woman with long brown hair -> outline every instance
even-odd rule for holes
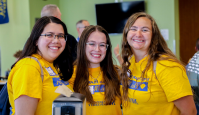
[[[183,65],[170,50],[161,34],[157,25],[154,19],[149,15],[143,12],[139,12],[132,15],[128,20],[126,24],[123,32],[122,53],[123,62],[122,67],[122,71],[123,106],[123,111],[124,115],[196,115],[196,110],[193,99],[191,88]]]
[[[73,87],[74,91],[82,94],[86,96],[87,103],[86,106],[86,115],[120,115],[122,114],[120,106],[121,102],[120,97],[121,99],[120,88],[120,83],[116,68],[113,64],[112,57],[111,49],[112,47],[109,36],[105,29],[104,29],[100,26],[89,26],[87,27],[86,27],[81,36],[78,44],[77,55],[77,59],[75,63],[74,73],[72,77],[69,81],[69,82]]]

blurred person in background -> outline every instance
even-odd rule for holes
[[[76,24],[76,28],[78,33],[77,42],[78,42],[83,31],[86,27],[90,26],[89,22],[86,20],[79,20]]]

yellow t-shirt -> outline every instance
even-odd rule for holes
[[[119,98],[117,96],[115,102],[111,102],[113,103],[110,105],[105,105],[104,94],[105,89],[104,82],[102,75],[103,74],[99,67],[96,68],[89,68],[89,74],[93,76],[94,77],[89,76],[89,88],[93,97],[94,101],[98,102],[97,103],[93,105],[88,102],[86,102],[86,115],[122,115],[121,108],[120,109],[121,102]],[[74,71],[72,76],[70,80],[68,81],[71,86],[73,87],[75,78],[76,78],[76,72],[75,74],[76,68],[77,67],[74,67]],[[97,79],[97,81],[94,79],[93,78],[98,78]],[[100,91],[99,92],[98,87],[100,87]],[[99,76],[100,71],[101,73]],[[101,88],[100,86],[101,84]]]
[[[24,95],[34,98],[40,99],[36,110],[35,115],[52,115],[52,105],[53,101],[61,94],[54,92],[58,86],[63,84],[68,85],[68,82],[65,82],[61,80],[60,79],[57,71],[53,65],[53,63],[50,63],[43,59],[40,55],[36,54],[31,55],[37,58],[41,64],[43,69],[44,77],[42,83],[41,74],[41,70],[39,64],[33,59],[29,58],[25,58],[19,61],[12,69],[9,75],[7,85],[9,97],[9,99],[12,109],[12,115],[14,115],[15,111],[15,109],[14,100],[18,98],[19,96]]]
[[[143,82],[141,84],[141,72],[144,70],[148,60],[148,57],[146,57],[138,62],[139,63],[135,63],[135,57],[133,56],[130,61],[131,64],[129,68],[132,72],[132,76],[130,80],[129,79],[130,84],[128,92],[129,102],[127,107],[123,107],[123,115],[180,115],[180,113],[176,106],[174,105],[173,101],[174,101],[180,98],[188,95],[192,95],[191,87],[184,68],[179,64],[178,63],[166,60],[162,60],[157,62],[156,71],[157,79],[153,71],[153,68],[152,63],[150,69],[146,72],[145,77]],[[138,88],[136,87],[139,86]]]

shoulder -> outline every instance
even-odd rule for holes
[[[75,37],[70,34],[69,34],[66,36],[72,39],[74,38],[75,40]]]
[[[76,70],[77,66],[75,65],[73,69],[73,73],[71,78],[70,79],[70,80],[74,80],[76,77]]]
[[[197,51],[189,61],[189,63],[198,63],[198,61],[197,61],[199,58],[199,50],[198,53]]]
[[[20,60],[16,63],[16,66],[25,65],[31,65],[36,66],[34,65],[39,65],[37,61],[29,57],[25,57],[27,58],[24,58]],[[40,60],[39,58],[38,60]]]
[[[158,75],[158,73],[160,73],[169,74],[169,73],[174,75],[174,74],[178,75],[176,74],[182,74],[183,72],[183,75],[186,71],[184,66],[175,60],[172,59],[167,56],[163,55],[164,56],[161,56],[160,60],[157,61],[156,70]]]
[[[38,62],[31,58],[27,57],[28,58],[24,58],[18,61],[12,69],[9,75],[10,79],[13,79],[13,81],[19,82],[21,81],[15,80],[19,78],[20,75],[20,80],[22,81],[26,81],[32,80],[36,81],[38,78],[40,82],[41,77],[40,76],[41,70],[40,66]],[[28,80],[27,79],[28,77]]]
[[[78,66],[74,65],[73,70],[73,75],[72,76],[73,78],[76,77],[76,71],[77,67]]]
[[[168,67],[170,67],[174,66],[172,67],[176,66],[185,67],[183,65],[178,62],[176,61],[178,60],[175,60],[169,57],[170,56],[162,55],[158,61],[157,59],[157,65],[160,65]]]
[[[67,41],[71,43],[75,43],[73,44],[77,43],[77,41],[74,36],[73,36],[69,34],[67,36]]]
[[[189,72],[193,72],[197,74],[198,73],[199,61],[199,51],[197,52],[196,52],[192,58],[190,60],[186,67],[187,71]],[[189,73],[188,75],[190,75]]]
[[[13,69],[17,69],[23,67],[29,67],[26,69],[31,68],[33,69],[34,68],[39,70],[40,72],[40,65],[43,66],[44,64],[43,59],[41,57],[35,56],[37,57],[34,56],[32,57],[38,58],[36,59],[40,62],[39,63],[34,59],[33,59],[30,57],[26,57],[18,61],[15,65]]]
[[[68,81],[71,87],[73,87],[76,76],[76,66],[75,64],[73,71],[73,75],[72,76]]]

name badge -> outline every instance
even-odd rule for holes
[[[52,69],[51,67],[47,67],[49,68],[45,68],[48,72],[50,76],[55,76],[56,74]]]
[[[90,89],[91,94],[94,94],[94,86],[89,86],[89,91]]]

